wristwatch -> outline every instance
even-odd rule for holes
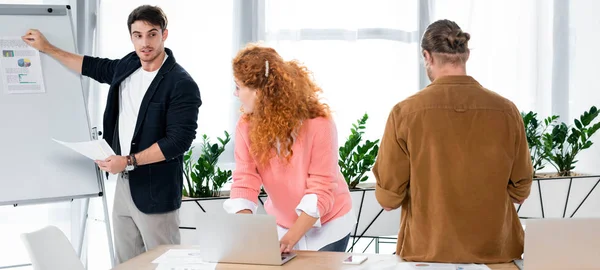
[[[134,162],[135,158],[133,154],[131,155],[126,156],[127,160],[127,165],[125,169],[125,171],[131,171],[135,169],[136,162],[135,161]]]

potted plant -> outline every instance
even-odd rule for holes
[[[352,233],[353,236],[358,237],[364,236],[369,237],[379,237],[383,236],[396,235],[398,230],[398,223],[400,219],[400,211],[398,210],[388,212],[383,210],[375,198],[375,191],[373,187],[365,188],[358,188],[357,185],[364,182],[368,179],[367,173],[370,172],[375,162],[379,148],[379,140],[363,140],[368,114],[366,113],[352,125],[351,132],[344,144],[339,149],[339,159],[338,163],[341,171],[349,187],[353,206],[353,210],[357,216],[357,223]],[[353,238],[353,242],[359,239]]]
[[[600,128],[600,122],[593,124],[592,123],[600,113],[595,106],[592,106],[589,111],[585,111],[579,118],[574,120],[574,126],[568,126],[563,122],[554,126],[551,132],[543,134],[543,141],[544,151],[548,161],[552,165],[556,168],[558,176],[572,176],[572,171],[575,167],[575,163],[577,163],[576,156],[582,151],[588,148],[594,144],[590,139]]]
[[[545,168],[548,157],[542,140],[543,134],[547,133],[547,129],[552,127],[556,122],[559,117],[555,115],[545,118],[541,124],[537,118],[537,114],[531,111],[527,113],[521,113],[525,128],[526,136],[531,156],[531,159],[533,167],[533,177],[536,178],[536,172]]]
[[[579,118],[574,119],[574,125],[568,125],[564,122],[558,123],[559,116],[554,115],[544,119],[542,124],[537,118],[537,114],[532,112],[522,113],[523,120],[529,146],[534,173],[534,180],[537,184],[530,197],[528,205],[534,205],[539,203],[539,208],[524,209],[527,217],[536,216],[530,211],[540,209],[542,219],[548,210],[562,212],[562,217],[574,216],[593,191],[600,180],[599,176],[574,173],[577,155],[586,149],[590,148],[593,144],[590,138],[600,129],[600,123],[594,121],[600,112],[593,105],[589,111],[585,111]],[[566,214],[572,189],[576,190],[578,188],[572,188],[574,178],[578,179],[576,185],[587,180],[592,180],[597,183],[588,191],[586,196],[579,202],[575,202],[579,206],[573,207],[572,214]],[[556,185],[543,189],[541,183],[546,180],[556,184],[562,181],[567,183],[565,203],[561,205],[561,209],[544,209],[543,194],[542,190],[546,190],[546,196],[551,198],[564,197],[562,189],[558,190]],[[549,163],[556,169],[556,173],[537,173]],[[523,210],[519,214],[523,217]],[[538,198],[532,200],[534,196]]]
[[[231,180],[232,170],[221,170],[217,165],[220,156],[224,151],[226,146],[231,139],[229,133],[225,131],[225,139],[218,137],[217,139],[219,143],[212,144],[207,135],[202,135],[202,141],[200,155],[195,162],[192,160],[194,146],[189,149],[184,156],[184,175],[188,186],[184,185],[183,195],[192,198],[215,197],[219,197],[221,189],[225,183]]]
[[[379,140],[372,141],[367,140],[363,143],[363,138],[366,122],[368,119],[368,114],[366,113],[352,125],[351,132],[344,145],[339,148],[339,159],[338,163],[342,173],[350,189],[355,189],[358,184],[367,180],[369,178],[365,174],[370,171],[375,162],[379,148],[378,144]]]
[[[184,173],[185,181],[182,192],[183,196],[182,203],[179,214],[180,218],[180,230],[183,243],[192,244],[199,244],[194,242],[186,242],[193,240],[192,234],[195,229],[196,218],[199,213],[206,212],[219,212],[224,211],[222,205],[224,200],[228,198],[221,195],[221,190],[226,183],[232,179],[232,171],[220,169],[217,165],[220,156],[225,150],[226,145],[230,142],[231,138],[228,132],[224,131],[224,138],[218,137],[217,139],[218,143],[212,143],[206,134],[202,136],[202,141],[198,148],[192,147],[184,154]],[[198,157],[194,157],[195,149],[199,149]]]

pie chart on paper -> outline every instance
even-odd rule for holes
[[[18,66],[21,67],[30,67],[31,65],[31,60],[27,58],[22,58],[18,60]]]

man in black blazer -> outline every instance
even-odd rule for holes
[[[166,244],[180,244],[179,221],[178,210],[181,205],[181,194],[183,181],[182,154],[188,150],[196,134],[198,112],[201,102],[198,86],[191,77],[176,61],[172,51],[163,46],[168,36],[167,18],[159,7],[144,5],[133,10],[129,16],[128,23],[131,38],[135,51],[118,60],[103,59],[66,52],[50,44],[40,32],[34,29],[28,31],[22,38],[29,45],[53,57],[72,70],[102,83],[110,84],[103,122],[104,139],[111,145],[117,155],[96,162],[101,169],[112,174],[119,174],[115,196],[113,215],[117,261],[121,263],[159,245]]]

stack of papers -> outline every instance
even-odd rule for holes
[[[158,264],[156,270],[212,270],[216,269],[217,263],[212,263],[204,262],[201,258],[198,250],[190,249],[170,249],[163,254],[152,262],[153,263]]]

